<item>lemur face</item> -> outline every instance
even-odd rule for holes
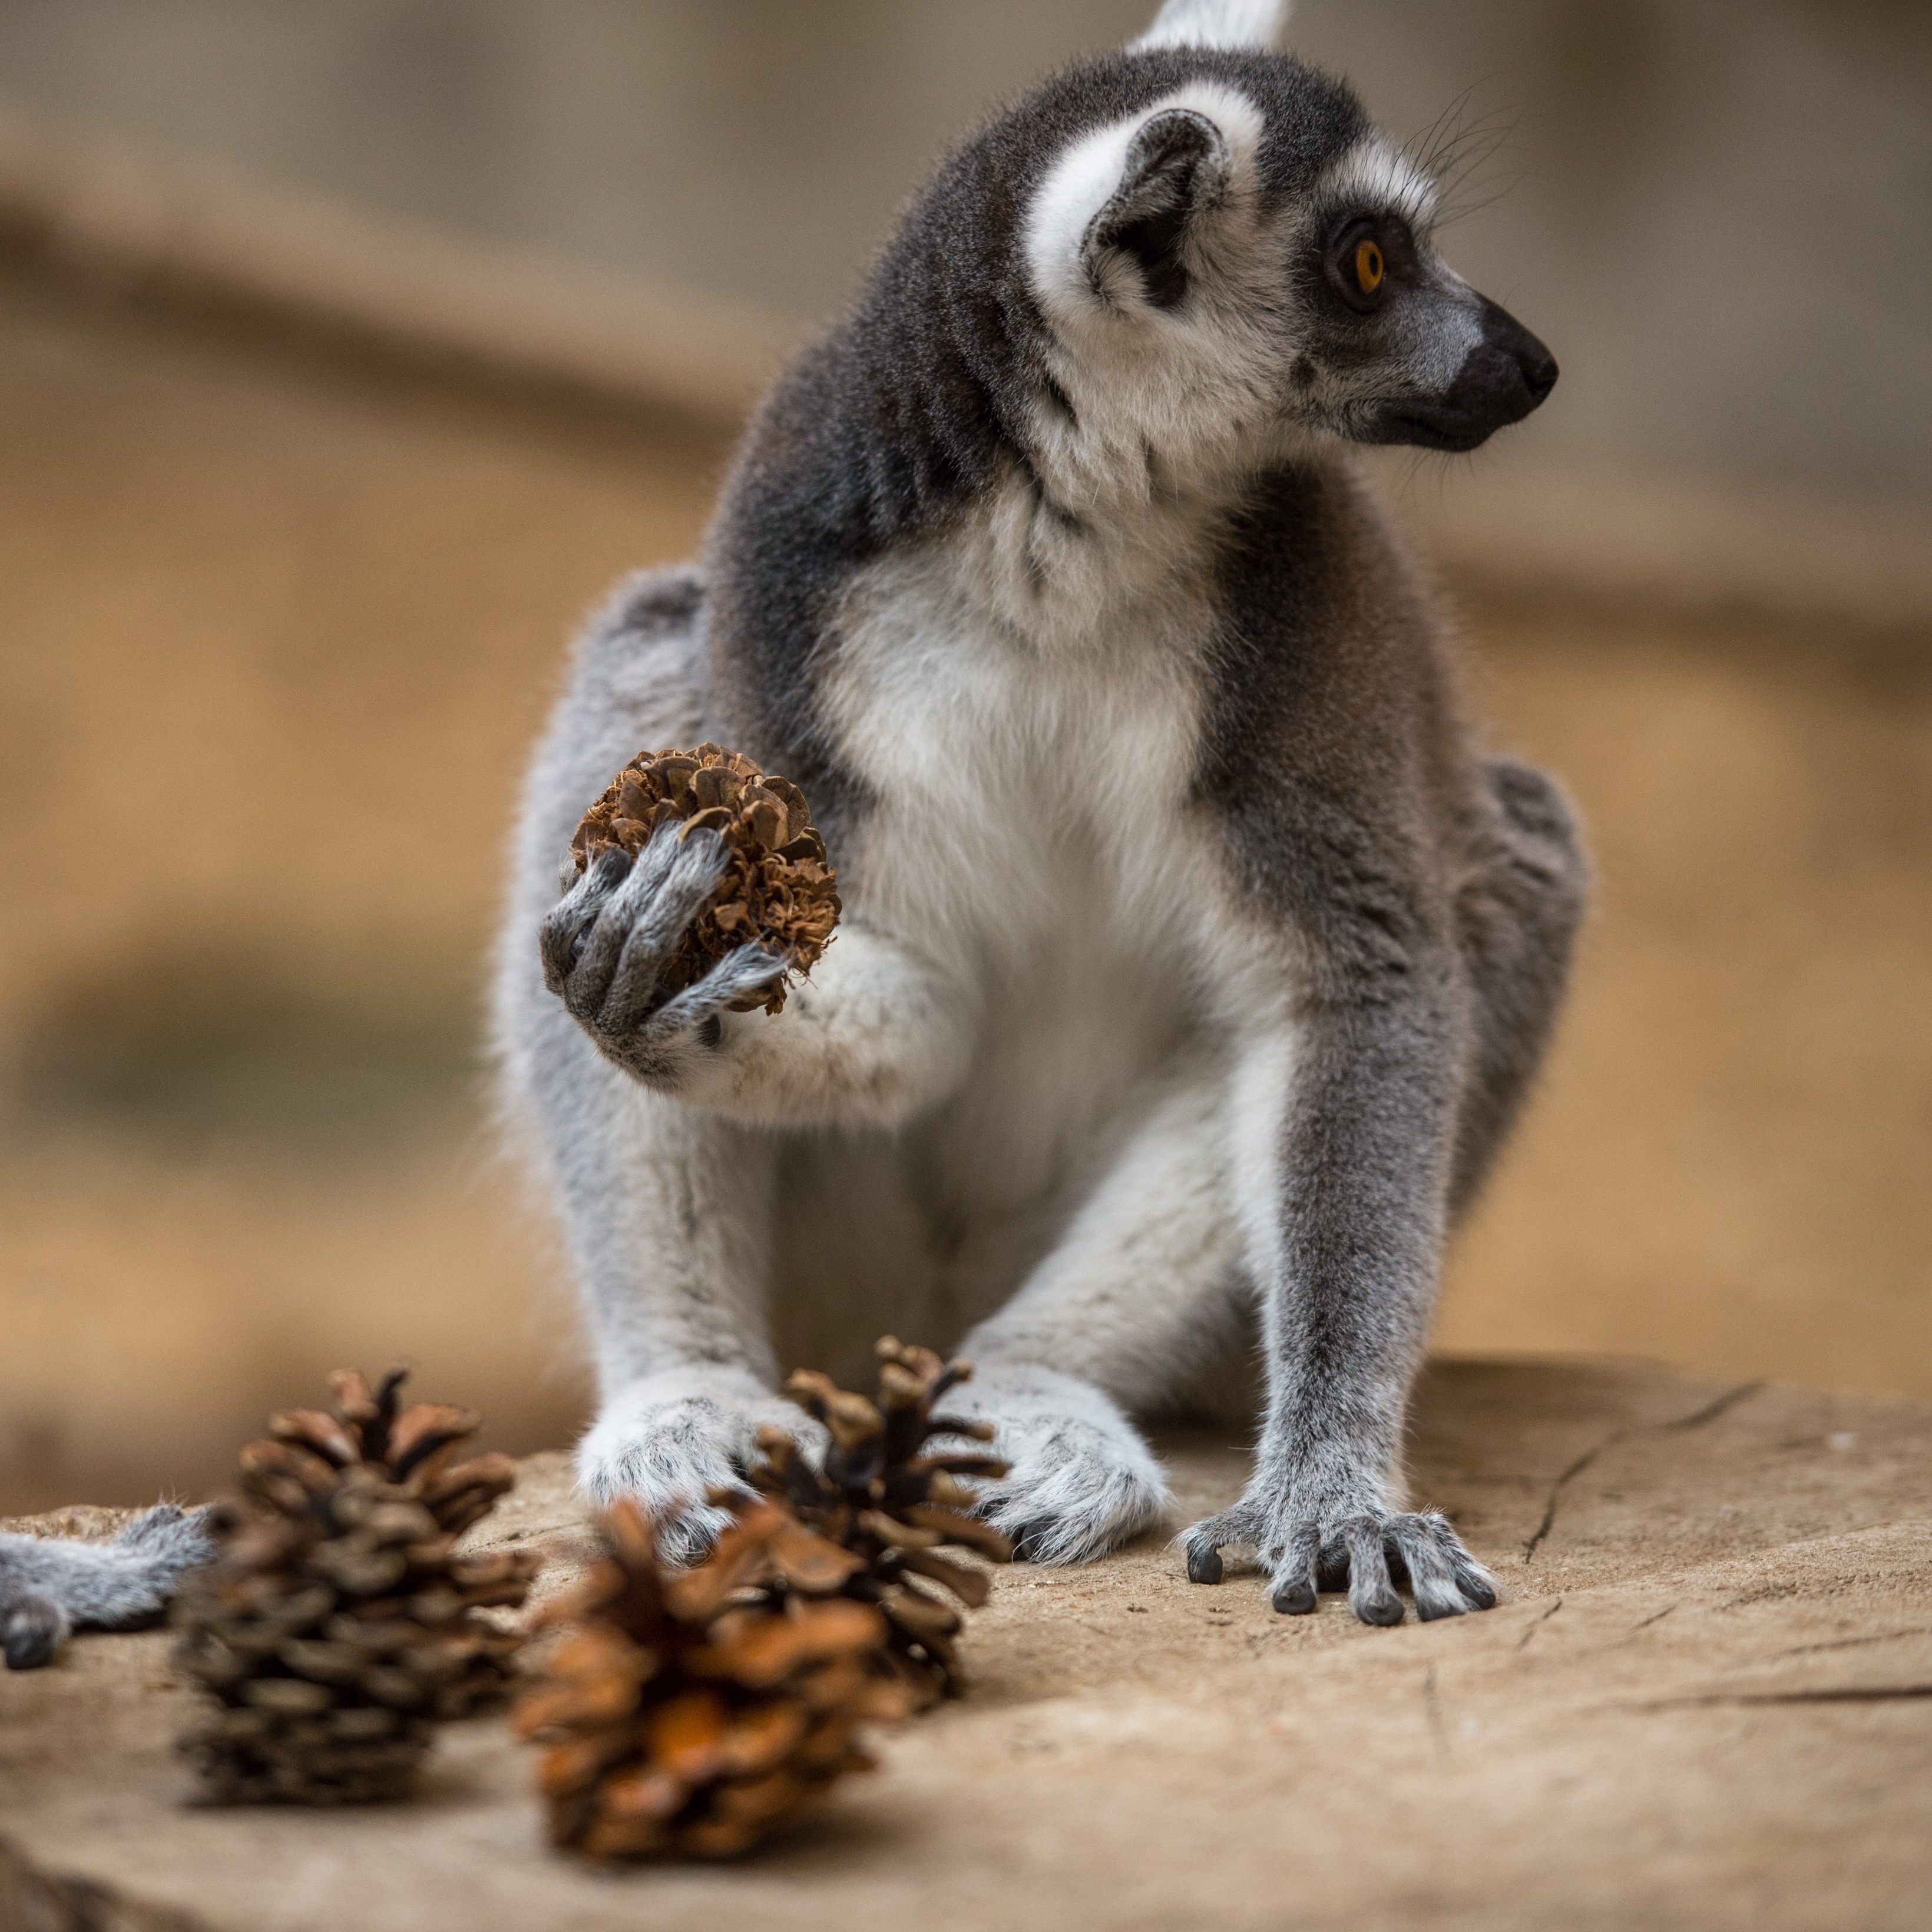
[[[1028,207],[1024,242],[1027,273],[1049,330],[1048,365],[1077,410],[1084,402],[1122,431],[1135,416],[1150,448],[1178,440],[1198,442],[1210,420],[1352,440],[1466,452],[1530,412],[1554,386],[1557,365],[1542,344],[1450,270],[1431,244],[1434,187],[1370,125],[1348,91],[1286,56],[1219,53],[1192,57],[1196,76],[1066,142],[1041,173]],[[1172,53],[1139,56],[1175,72]]]

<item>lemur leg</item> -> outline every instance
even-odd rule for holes
[[[1498,758],[1486,762],[1483,775],[1496,811],[1478,867],[1459,895],[1456,908],[1460,946],[1474,992],[1477,1046],[1459,1117],[1450,1204],[1452,1215],[1466,1206],[1477,1192],[1514,1120],[1545,1050],[1568,976],[1570,958],[1587,898],[1588,870],[1570,806],[1557,785],[1544,773],[1516,760]]]
[[[1268,1396],[1252,1476],[1238,1504],[1189,1528],[1181,1538],[1192,1581],[1219,1582],[1224,1546],[1252,1546],[1269,1572],[1274,1606],[1291,1614],[1312,1610],[1318,1584],[1347,1581],[1352,1608],[1364,1622],[1394,1624],[1405,1614],[1393,1584],[1408,1580],[1424,1619],[1492,1606],[1495,1585],[1438,1514],[1402,1510],[1400,1454],[1410,1387],[1422,1354],[1437,1283],[1458,1090],[1458,1049],[1467,997],[1454,962],[1436,956],[1411,962],[1401,988],[1354,987],[1308,1001],[1292,1027],[1243,1052],[1235,1079],[1236,1196],[1260,1290]]]
[[[728,1516],[704,1499],[712,1487],[740,1488],[758,1427],[776,1421],[809,1442],[818,1430],[802,1412],[778,1396],[764,1303],[776,1148],[769,1140],[716,1116],[657,1096],[599,1059],[559,1006],[542,1017],[531,1064],[530,1094],[546,1142],[596,1352],[601,1400],[598,1419],[578,1447],[579,1480],[596,1500],[633,1496],[657,1522],[667,1558],[682,1562],[700,1556]]]
[[[1096,1557],[1158,1520],[1170,1502],[1163,1470],[1124,1412],[1163,1407],[1204,1358],[1226,1356],[1244,1317],[1238,1234],[1232,1220],[1227,1178],[1225,1074],[1171,1091],[1150,1112],[1051,1252],[1007,1304],[972,1332],[961,1348],[976,1369],[958,1401],[998,1424],[997,1451],[1012,1463],[1012,1474],[988,1494],[988,1514],[1032,1561],[1064,1564]]]

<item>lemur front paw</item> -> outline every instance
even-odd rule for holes
[[[998,1432],[992,1450],[1010,1464],[1010,1474],[984,1491],[980,1513],[1013,1541],[1016,1558],[1045,1564],[1066,1564],[1096,1558],[1160,1520],[1171,1501],[1162,1469],[1142,1438],[1110,1398],[1093,1384],[1059,1372],[1030,1366],[984,1370],[948,1404],[993,1420]]]
[[[1411,1588],[1418,1617],[1424,1621],[1492,1608],[1498,1600],[1494,1578],[1468,1553],[1446,1518],[1438,1512],[1399,1513],[1368,1508],[1304,1506],[1292,1496],[1285,1506],[1251,1498],[1192,1526],[1180,1536],[1190,1581],[1214,1585],[1222,1580],[1222,1547],[1251,1545],[1268,1572],[1273,1606],[1283,1614],[1304,1615],[1315,1610],[1318,1590],[1347,1588],[1354,1614],[1365,1624],[1394,1625],[1406,1615],[1398,1588]]]
[[[656,1527],[660,1556],[668,1563],[680,1566],[701,1561],[731,1518],[728,1509],[706,1500],[714,1489],[750,1493],[747,1478],[758,1429],[770,1423],[784,1427],[814,1457],[822,1454],[826,1438],[823,1428],[795,1405],[764,1390],[749,1373],[726,1370],[686,1370],[667,1372],[629,1385],[610,1400],[578,1445],[576,1460],[580,1486],[601,1507],[624,1495],[634,1498]]]
[[[674,824],[662,826],[634,860],[615,848],[599,855],[542,921],[538,939],[545,982],[608,1058],[643,1078],[673,1077],[680,1054],[693,1049],[694,1036],[742,997],[767,989],[788,970],[786,958],[753,944],[739,948],[682,992],[668,994],[659,983],[664,968],[725,872],[729,856],[722,838],[707,828],[683,829]]]

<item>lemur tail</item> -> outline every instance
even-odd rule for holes
[[[0,1640],[7,1667],[12,1671],[38,1669],[49,1664],[71,1631],[71,1619],[64,1606],[44,1595],[30,1593],[18,1598],[0,1613]]]
[[[32,1670],[49,1664],[76,1626],[123,1630],[152,1622],[164,1610],[182,1573],[208,1562],[215,1553],[205,1513],[165,1503],[136,1516],[110,1542],[93,1543],[57,1537],[0,1534],[0,1651],[10,1670]]]

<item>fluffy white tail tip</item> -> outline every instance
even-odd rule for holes
[[[1266,49],[1274,46],[1290,11],[1289,0],[1167,0],[1149,30],[1132,44],[1136,50],[1173,46]]]

